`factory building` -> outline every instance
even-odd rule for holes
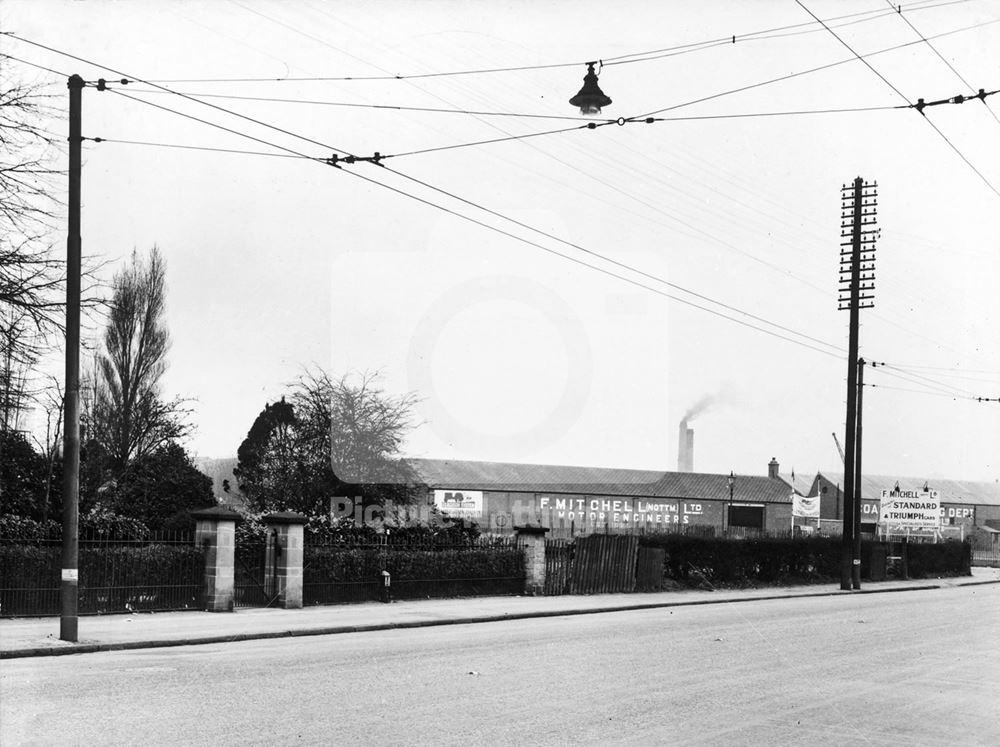
[[[717,474],[453,460],[407,459],[406,463],[426,495],[427,502],[450,516],[474,520],[489,532],[506,533],[515,525],[530,523],[548,527],[553,538],[593,532],[665,531],[675,529],[718,534],[726,527],[739,527],[747,530],[788,531],[791,520],[791,489],[779,476],[777,464],[773,459],[766,475],[737,475]]]
[[[866,475],[861,480],[861,531],[875,533],[882,491],[902,490],[919,492],[927,489],[938,491],[941,509],[941,525],[948,535],[967,536],[979,527],[994,531],[1000,530],[1000,483],[890,475]],[[835,523],[843,520],[843,470],[822,470],[817,473],[808,495],[820,495],[821,521]]]

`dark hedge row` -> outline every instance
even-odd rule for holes
[[[191,544],[170,544],[81,546],[78,555],[80,593],[79,614],[122,612],[132,610],[162,610],[200,608],[203,604],[204,557],[202,551]],[[0,616],[50,615],[59,613],[61,549],[57,543],[20,544],[0,542]]]
[[[906,552],[909,577],[914,578],[924,578],[945,575],[970,575],[972,546],[967,542],[951,541],[937,544],[923,543],[908,544]]]
[[[304,554],[304,592],[306,604],[357,601],[381,598],[383,569],[390,574],[392,597],[397,598],[414,598],[517,594],[522,592],[525,570],[523,550],[512,543],[480,543],[472,545],[437,548],[396,546],[352,545],[306,546]]]
[[[378,578],[383,569],[390,573],[394,581],[437,579],[462,579],[524,576],[524,552],[516,547],[473,547],[434,550],[391,547],[386,549],[373,546],[357,547],[320,546],[312,547],[305,547],[304,583],[339,582],[366,582]]]
[[[661,547],[666,551],[664,576],[683,583],[703,582],[742,585],[756,583],[817,581],[836,578],[840,576],[841,538],[765,538],[736,540],[667,534],[644,535],[640,541],[644,546]],[[971,553],[968,543],[947,542],[936,544],[907,544],[908,576],[915,578],[940,575],[969,574]],[[861,550],[861,578],[870,578],[872,554],[877,551],[877,542],[864,541]]]

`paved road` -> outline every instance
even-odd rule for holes
[[[4,661],[0,678],[0,742],[4,744],[366,744],[817,744],[996,745],[1000,737],[1000,587],[990,585],[929,591],[756,602],[361,634]]]

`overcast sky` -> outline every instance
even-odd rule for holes
[[[1000,96],[918,111],[899,106],[1000,88],[1000,1],[910,2],[901,16],[877,0],[730,2],[263,2],[131,2],[6,0],[0,8],[2,29],[82,60],[3,36],[3,51],[64,74],[147,81],[83,91],[83,135],[108,141],[84,145],[83,250],[117,261],[158,244],[168,262],[168,319],[173,341],[165,393],[196,398],[194,451],[203,456],[233,456],[258,412],[310,363],[339,374],[379,370],[388,393],[414,392],[423,399],[406,451],[412,456],[665,469],[676,469],[678,422],[696,403],[711,402],[694,420],[696,471],[764,474],[770,457],[800,474],[840,465],[832,434],[844,435],[848,314],[837,310],[841,186],[857,176],[879,184],[876,308],[862,312],[861,355],[899,367],[866,371],[863,467],[871,473],[991,480],[1000,478],[1000,404],[969,399],[1000,396],[1000,238]],[[600,87],[614,100],[594,122],[651,114],[672,120],[577,129],[587,121],[566,102],[580,88],[587,60],[600,60]],[[18,64],[18,72],[65,99],[65,77]],[[377,153],[394,158],[336,168],[314,159]],[[242,150],[305,158],[166,148],[163,144]],[[840,109],[865,111],[741,117],[731,115]],[[458,148],[449,146],[567,129],[563,132]],[[867,57],[871,70],[805,9],[827,22],[852,50]],[[160,86],[202,97],[209,105],[164,92]],[[430,74],[526,67],[530,69],[421,77]]]

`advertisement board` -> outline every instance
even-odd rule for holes
[[[483,491],[451,490],[434,490],[434,505],[442,512],[453,518],[481,518],[483,514]]]
[[[925,491],[907,490],[882,490],[878,523],[887,527],[936,528],[941,525],[941,510],[939,492],[934,490]]]

